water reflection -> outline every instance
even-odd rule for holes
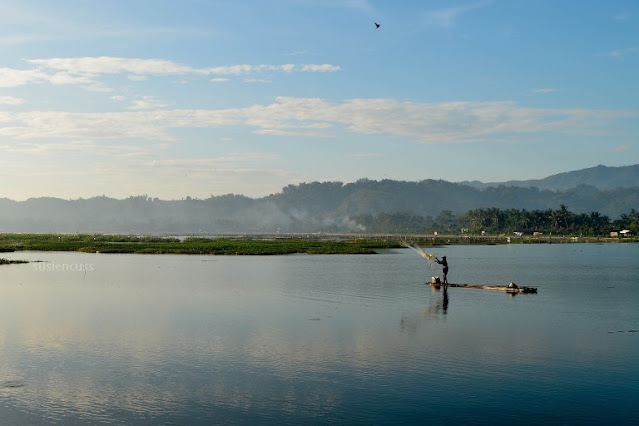
[[[401,331],[405,332],[416,333],[419,327],[419,324],[428,320],[440,317],[445,318],[448,312],[450,298],[447,286],[432,286],[427,283],[427,287],[431,289],[431,294],[429,295],[428,306],[420,311],[419,313],[409,313],[405,312],[401,315],[400,324]]]
[[[448,291],[448,286],[444,286],[443,292],[442,309],[443,314],[446,315],[448,308],[449,300]]]
[[[431,297],[430,304],[426,311],[427,315],[437,315],[441,314],[445,316],[447,314],[449,305],[449,299],[448,286],[444,285],[438,286],[433,285],[431,287],[435,297]],[[441,297],[437,296],[441,292]]]
[[[537,413],[549,390],[560,381],[562,393],[553,398],[549,412],[559,413],[575,390],[592,407],[602,389],[578,388],[587,384],[611,383],[638,355],[635,333],[609,335],[608,330],[637,329],[637,273],[615,283],[625,292],[593,292],[591,305],[575,303],[575,291],[560,293],[567,286],[584,290],[586,280],[559,281],[553,291],[552,277],[542,280],[546,285],[538,297],[509,299],[495,292],[428,287],[418,278],[420,265],[413,255],[393,254],[367,257],[316,257],[222,258],[215,263],[199,257],[97,256],[46,254],[47,258],[70,262],[89,262],[95,265],[94,271],[70,273],[43,272],[28,266],[3,269],[0,298],[0,418],[5,418],[7,406],[17,409],[15,424],[68,423],[153,424],[262,423],[390,423],[413,412],[407,423],[430,418],[436,423],[493,418],[481,410],[503,410],[513,421],[532,418],[514,415],[528,409]],[[530,255],[502,261],[509,275],[543,273],[551,256],[537,261],[543,268],[524,268]],[[504,406],[502,397],[515,388],[530,404]],[[456,400],[460,387],[471,397],[460,410],[445,404]],[[490,281],[493,277],[470,268],[458,270],[472,279]],[[593,333],[591,317],[597,316],[601,334]],[[480,264],[493,248],[482,248],[483,257],[470,256]],[[624,372],[632,383],[639,383],[638,373]],[[33,413],[35,422],[27,422],[19,413]],[[585,377],[584,373],[605,378],[601,383]],[[622,394],[610,386],[611,399]],[[634,406],[627,402],[620,405],[625,411]],[[455,310],[448,312],[453,297]],[[396,319],[401,311],[400,330]]]

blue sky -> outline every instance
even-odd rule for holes
[[[617,166],[639,164],[639,1],[515,0],[443,1],[309,0],[217,0],[53,1],[1,0],[0,35],[0,196],[20,200],[43,195],[74,199],[102,195],[120,198],[143,194],[168,200],[234,193],[258,197],[278,192],[290,183],[335,180],[351,182],[361,178],[409,180],[435,179],[496,181],[534,178],[599,165]]]

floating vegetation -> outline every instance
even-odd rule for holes
[[[16,264],[20,264],[29,263],[29,261],[23,260],[12,260],[8,259],[0,258],[0,265]]]
[[[0,381],[0,389],[12,389],[21,388],[26,386],[25,382],[21,380],[7,380],[3,381]]]
[[[282,238],[278,237],[262,238],[210,238],[196,237],[181,239],[170,237],[93,234],[0,234],[0,249],[5,248],[16,250],[45,251],[72,251],[94,253],[177,254],[249,255],[275,255],[300,253],[311,254],[376,254],[378,249],[397,248],[403,247],[394,241],[355,238],[335,240],[310,238]]]

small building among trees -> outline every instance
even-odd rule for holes
[[[614,230],[610,232],[610,237],[628,237],[632,236],[632,231],[627,229],[622,229],[624,230]]]

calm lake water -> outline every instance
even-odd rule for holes
[[[47,262],[0,266],[0,423],[5,424],[300,424],[305,423],[384,424],[498,423],[515,424],[638,424],[639,413],[639,244],[571,244],[567,245],[456,246],[427,249],[448,257],[450,282],[539,286],[539,294],[510,296],[506,293],[456,288],[436,291],[423,283],[442,271],[410,250],[389,250],[377,255],[238,257],[17,252],[1,256]]]

